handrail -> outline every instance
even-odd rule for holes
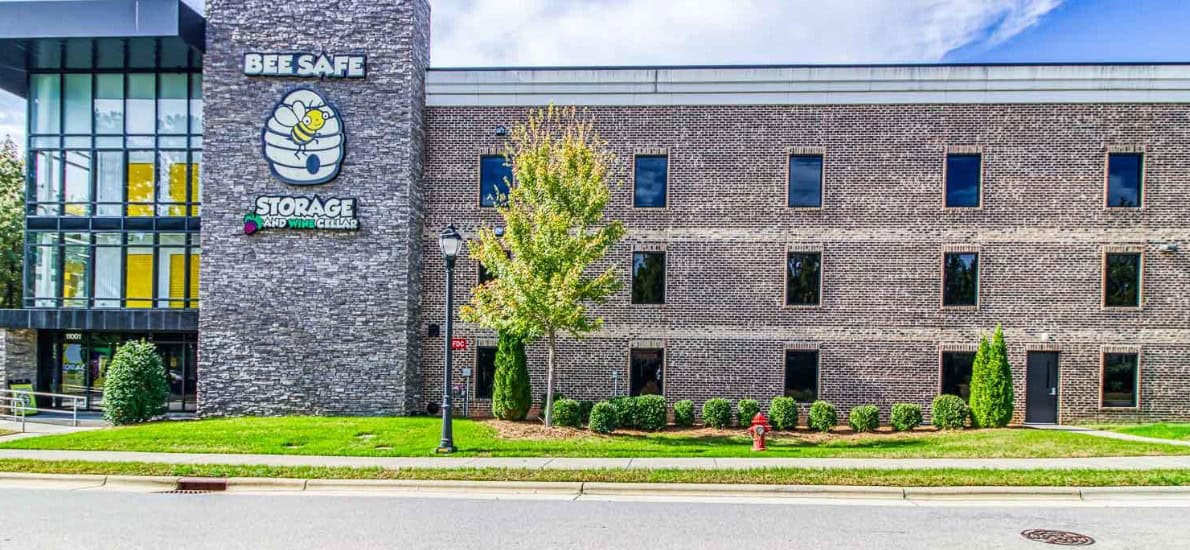
[[[0,389],[0,401],[9,402],[7,407],[0,406],[0,417],[20,418],[22,427],[22,433],[26,431],[28,413],[32,411],[37,414],[46,413],[54,414],[66,412],[55,409],[37,407],[34,396],[47,397],[58,399],[67,399],[71,401],[72,426],[78,427],[78,411],[80,402],[85,402],[86,398],[82,396],[44,392],[37,392],[29,390],[7,389]],[[20,412],[19,416],[10,412],[6,413],[5,410]]]

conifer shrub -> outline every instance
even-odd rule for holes
[[[791,397],[776,397],[771,401],[769,410],[770,422],[775,430],[792,430],[796,428],[798,416],[798,409],[796,400]]]
[[[527,365],[527,361],[524,343],[521,339],[501,332],[496,353],[492,400],[492,414],[497,418],[507,420],[524,420],[532,407],[531,386]]]
[[[973,425],[982,428],[1005,427],[1012,418],[1014,394],[1011,369],[1007,356],[1007,350],[1001,326],[997,325],[990,343],[986,337],[981,338],[979,349],[973,364],[970,394],[970,412]]]

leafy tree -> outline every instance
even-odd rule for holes
[[[518,337],[505,333],[500,333],[495,361],[495,370],[492,403],[492,413],[498,418],[508,420],[523,420],[527,415],[532,405],[532,395],[524,343]]]
[[[1012,418],[1014,395],[1011,368],[1007,358],[1007,350],[1001,326],[997,325],[991,341],[982,336],[973,366],[970,396],[970,407],[973,424],[978,427],[1005,427]]]
[[[546,401],[543,405],[546,425],[551,427],[557,338],[566,332],[579,339],[602,326],[602,319],[588,315],[588,304],[604,302],[622,286],[614,266],[592,276],[586,271],[623,237],[624,228],[621,222],[604,220],[604,210],[611,197],[606,174],[615,159],[589,121],[580,119],[573,108],[560,109],[553,107],[530,114],[526,122],[515,126],[505,155],[513,165],[514,181],[505,200],[496,208],[504,222],[504,236],[499,238],[491,228],[480,229],[476,239],[469,244],[469,252],[495,278],[475,289],[471,303],[460,308],[461,319],[529,340],[544,338],[548,346]]]
[[[24,165],[16,145],[11,138],[6,138],[0,145],[0,308],[21,308],[23,254],[22,247],[24,220]]]
[[[104,415],[107,420],[116,425],[144,422],[156,415],[164,408],[169,391],[165,368],[155,345],[145,340],[129,341],[119,346],[108,369],[104,387]]]

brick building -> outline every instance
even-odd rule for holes
[[[1003,324],[1015,377],[1017,422],[1190,419],[1190,263],[1180,249],[1190,238],[1190,65],[986,65],[434,69],[429,60],[429,8],[423,0],[338,3],[343,15],[315,29],[295,27],[322,7],[227,0],[209,2],[205,19],[174,0],[138,1],[153,29],[119,18],[131,0],[7,4],[0,10],[47,13],[43,27],[0,28],[0,54],[11,61],[0,85],[30,99],[28,265],[25,309],[0,312],[6,331],[0,373],[33,373],[38,389],[82,393],[101,405],[102,369],[118,341],[148,335],[159,342],[174,373],[176,407],[205,414],[409,414],[442,398],[444,266],[436,238],[452,222],[465,234],[501,223],[490,201],[503,182],[505,131],[541,105],[576,105],[617,153],[609,215],[625,222],[629,234],[604,262],[619,267],[625,289],[596,310],[606,327],[589,339],[561,341],[559,390],[572,398],[597,399],[628,393],[661,392],[668,400],[725,397],[828,399],[845,411],[858,404],[927,403],[939,393],[966,394],[971,358],[980,333]],[[454,370],[474,415],[487,413],[495,334],[458,322],[453,335],[468,341],[454,356]],[[483,275],[465,256],[455,266],[456,304]],[[544,347],[533,344],[529,355],[535,395],[544,393]],[[284,122],[297,97],[328,126]],[[106,3],[105,19],[62,17]],[[64,20],[91,22],[86,29],[50,28]],[[124,125],[109,129],[115,97]]]

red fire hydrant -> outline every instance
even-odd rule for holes
[[[753,419],[749,428],[748,432],[752,435],[753,441],[752,451],[764,451],[767,449],[765,443],[767,433],[771,431],[771,427],[766,416],[762,413],[757,413]]]

